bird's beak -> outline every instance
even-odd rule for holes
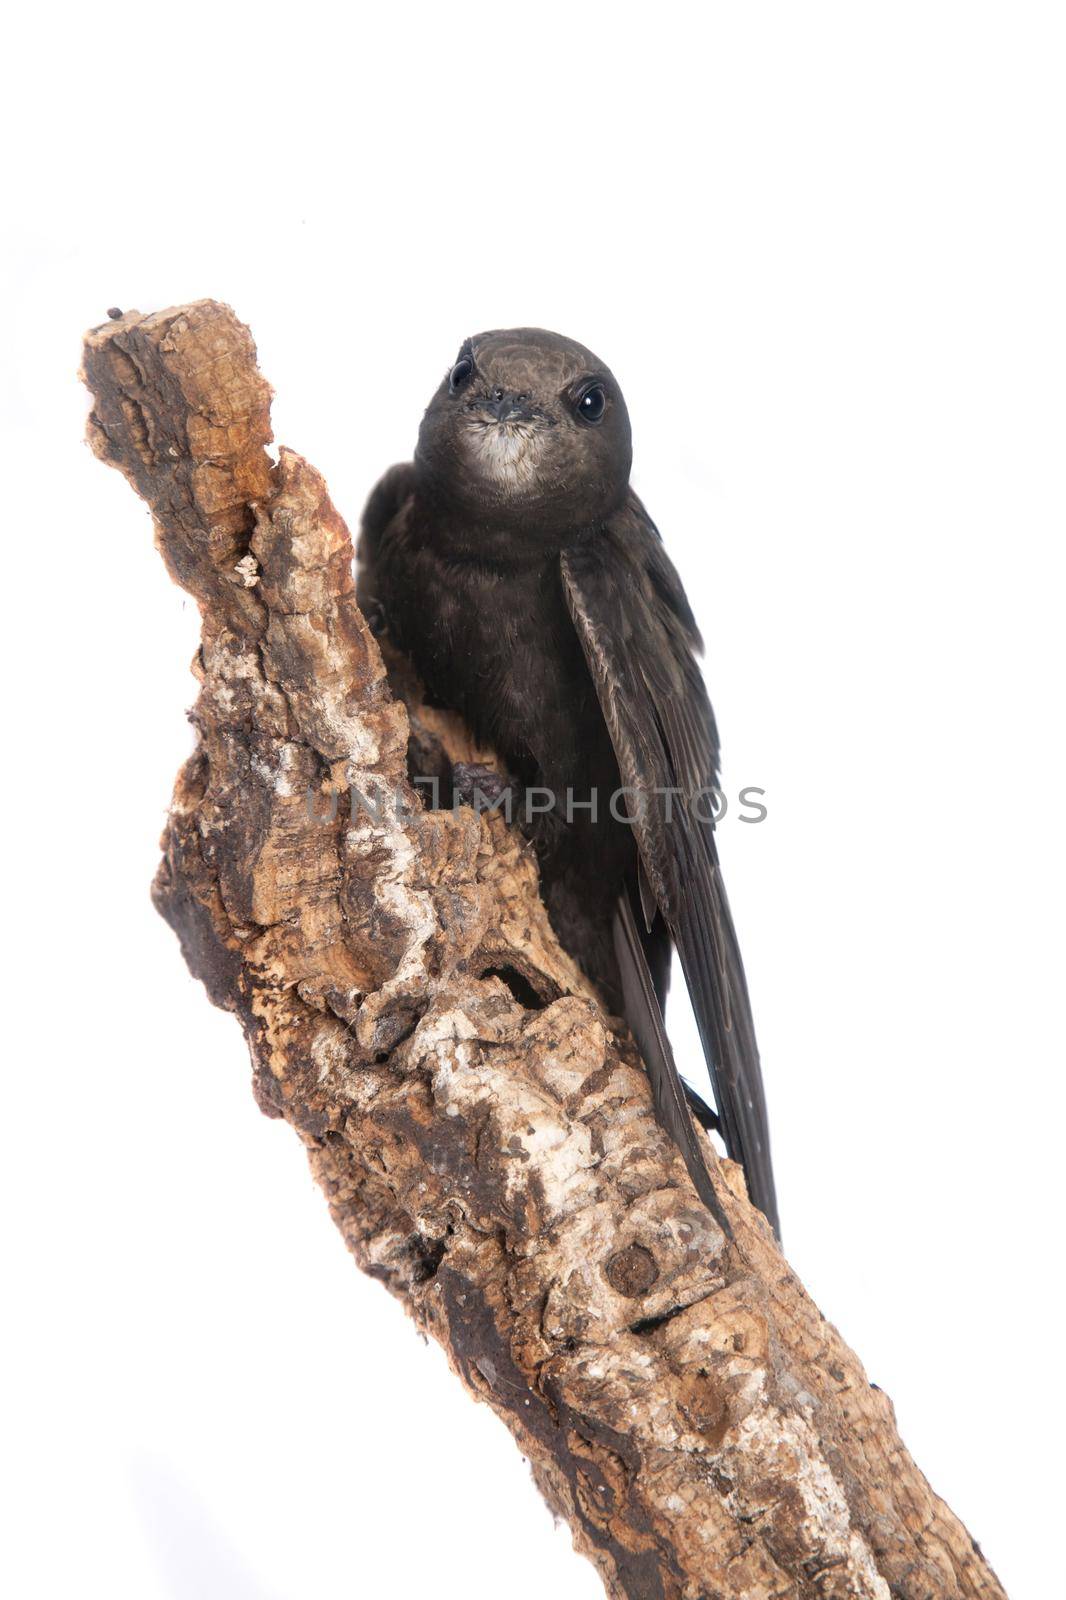
[[[503,394],[493,395],[486,403],[486,410],[499,422],[529,422],[534,420],[535,411],[527,396],[504,392]]]

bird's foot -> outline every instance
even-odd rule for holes
[[[378,599],[370,599],[361,604],[361,609],[368,627],[375,638],[380,639],[387,635],[387,621],[384,608]]]
[[[510,809],[514,799],[514,789],[506,775],[485,763],[453,763],[452,774],[454,803],[465,804],[478,811],[501,810],[510,821]]]

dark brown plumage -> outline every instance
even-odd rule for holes
[[[696,658],[701,642],[689,605],[654,525],[629,485],[632,440],[624,398],[610,371],[581,345],[539,329],[481,334],[465,344],[425,413],[413,463],[391,469],[370,497],[363,523],[361,596],[376,603],[398,645],[411,656],[430,693],[462,714],[477,738],[495,748],[521,790],[545,789],[556,795],[556,810],[527,820],[538,849],[545,896],[557,933],[616,1010],[624,1009],[645,1058],[660,1119],[682,1151],[694,1184],[715,1215],[723,1216],[705,1168],[662,1020],[671,944],[677,947],[698,1023],[727,1150],[744,1165],[751,1198],[778,1228],[762,1081],[745,980],[721,877],[708,796],[718,782],[718,736]],[[627,789],[630,820],[611,814],[610,798]],[[599,810],[565,812],[567,794],[580,803],[596,792]]]

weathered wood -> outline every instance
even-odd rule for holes
[[[258,373],[251,336],[226,306],[205,302],[146,317],[133,312],[87,335],[84,373],[95,400],[88,433],[96,454],[121,469],[152,508],[160,553],[202,611],[196,751],[178,777],[154,899],[214,1002],[237,1013],[249,1044],[259,1106],[294,1126],[351,1251],[443,1346],[467,1388],[506,1420],[551,1507],[566,1520],[612,1596],[943,1600],[1003,1593],[963,1526],[933,1493],[898,1439],[891,1407],[791,1273],[731,1164],[708,1157],[735,1236],[728,1242],[696,1198],[679,1157],[654,1123],[646,1080],[623,1027],[608,1016],[550,931],[531,853],[499,817],[423,808],[406,775],[409,734],[419,772],[449,774],[451,761],[477,757],[455,719],[424,707],[402,662],[390,677],[355,601],[350,538],[316,471],[289,450],[270,459],[269,389]],[[351,809],[352,789],[385,805]]]

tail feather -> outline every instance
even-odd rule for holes
[[[686,1095],[666,1032],[628,892],[624,890],[617,904],[613,930],[627,1020],[642,1055],[652,1087],[657,1119],[679,1149],[698,1195],[728,1237],[732,1237],[732,1231],[711,1180],[694,1126]]]

